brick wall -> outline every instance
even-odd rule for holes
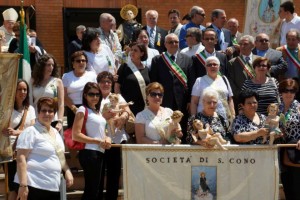
[[[59,65],[63,65],[64,61],[63,32],[63,8],[119,8],[129,3],[133,4],[142,9],[142,23],[145,24],[145,19],[144,15],[147,10],[154,9],[159,12],[159,21],[158,25],[168,30],[169,27],[167,15],[168,11],[173,8],[180,10],[182,16],[189,12],[189,10],[193,5],[197,5],[203,7],[206,13],[205,23],[210,20],[210,12],[216,8],[224,9],[227,15],[227,19],[234,17],[238,19],[240,23],[240,31],[242,31],[244,25],[246,1],[236,0],[220,0],[216,1],[210,0],[106,0],[108,1],[100,0],[25,0],[24,5],[27,6],[34,5],[36,9],[36,24],[38,36],[41,40],[46,50],[57,58]],[[1,5],[10,6],[20,6],[20,0],[1,0]],[[300,14],[300,0],[294,0],[294,2],[297,7],[296,12]]]

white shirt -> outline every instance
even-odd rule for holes
[[[187,47],[181,50],[181,53],[185,54],[190,57],[191,57],[197,53],[199,53],[205,49],[205,47],[200,43],[195,45],[194,45],[191,47]]]
[[[155,49],[151,48],[148,47],[147,50],[148,57],[146,61],[142,61],[142,63],[150,69],[151,67],[152,59],[157,55],[159,55],[159,51]]]
[[[97,77],[95,73],[90,71],[85,71],[85,73],[80,77],[76,77],[73,70],[69,72],[64,74],[62,78],[62,81],[64,86],[67,90],[67,94],[70,99],[72,100],[73,104],[78,105],[82,104],[82,95],[83,89],[86,83],[89,82],[93,82],[97,83],[96,77]]]
[[[286,45],[286,33],[291,29],[295,29],[299,31],[300,31],[300,17],[296,16],[294,16],[292,20],[290,22],[286,22],[285,19],[282,23],[280,37],[280,46]]]

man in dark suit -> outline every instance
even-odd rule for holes
[[[215,45],[215,49],[218,51],[225,51],[227,56],[231,56],[233,53],[235,49],[234,50],[233,44],[231,40],[231,34],[229,30],[224,28],[226,21],[226,14],[224,10],[220,9],[216,9],[212,11],[211,18],[212,24],[206,28],[213,28],[216,32],[218,37],[218,41]]]
[[[255,48],[252,51],[253,54],[256,55],[263,57],[265,57],[269,59],[271,63],[270,73],[273,78],[274,76],[277,80],[279,76],[280,75],[284,74],[287,70],[287,63],[284,59],[282,55],[282,52],[269,48],[270,44],[268,35],[264,33],[261,33],[256,36],[255,44]]]
[[[190,100],[190,94],[188,88],[188,71],[192,64],[192,60],[186,55],[178,52],[179,46],[179,40],[176,34],[172,33],[166,36],[165,44],[167,51],[162,54],[157,56],[152,59],[151,69],[149,73],[150,78],[151,82],[158,82],[162,84],[164,88],[164,96],[162,104],[163,107],[168,107],[174,110],[179,110],[184,113],[184,117],[181,122],[181,124],[184,136],[182,137],[182,141],[185,142],[186,132],[186,127],[188,115],[188,109],[187,105]],[[181,72],[179,73],[174,72],[174,68]],[[175,60],[175,66],[173,63]],[[172,63],[172,66],[169,64]]]
[[[202,52],[198,53],[192,57],[193,64],[190,71],[189,72],[189,83],[191,84],[189,87],[191,90],[197,78],[206,75],[205,61],[206,59],[207,58],[211,56],[215,56],[219,59],[220,63],[220,73],[223,75],[227,76],[227,64],[228,62],[227,57],[224,53],[218,52],[215,49],[215,45],[217,42],[217,35],[213,28],[208,28],[203,31],[202,36],[202,42],[205,47],[205,48]]]
[[[245,80],[250,79],[252,79],[255,75],[254,69],[253,68],[252,63],[258,56],[252,54],[252,50],[254,47],[254,39],[252,36],[248,35],[243,35],[245,36],[242,36],[239,42],[240,48],[240,55],[230,60],[228,64],[228,79],[230,83],[233,93],[234,97],[234,101],[236,113],[238,113],[238,96],[240,92]]]
[[[147,25],[142,28],[143,29],[147,31],[149,36],[149,47],[152,48],[156,49],[161,53],[165,51],[166,50],[164,41],[167,34],[167,31],[157,26],[158,14],[159,13],[155,10],[148,10],[145,15],[146,17],[146,21]]]

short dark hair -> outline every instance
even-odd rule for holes
[[[171,9],[170,11],[169,9],[168,16],[170,16],[170,14],[176,13],[178,17],[180,17],[180,13],[179,10],[175,9]]]
[[[139,35],[143,32],[145,32],[147,35],[149,39],[149,35],[148,32],[144,29],[138,29],[134,31],[133,34],[132,38],[132,42],[137,42]]]
[[[97,82],[100,83],[102,79],[107,78],[113,82],[111,83],[114,83],[114,79],[112,74],[111,73],[107,71],[104,71],[100,73],[97,75]]]
[[[96,28],[89,28],[91,27],[87,28],[85,32],[83,33],[82,42],[82,50],[89,51],[91,50],[90,43],[95,39],[99,37],[99,33]]]
[[[186,20],[190,21],[191,19],[191,17],[189,13],[185,15],[184,15],[182,19],[182,20]]]
[[[253,68],[256,68],[261,62],[266,61],[267,61],[267,68],[270,69],[271,67],[271,63],[269,59],[265,57],[259,57],[255,59],[252,64]]]
[[[279,93],[283,93],[284,90],[288,87],[292,87],[296,92],[296,94],[299,90],[299,85],[297,81],[297,80],[290,78],[282,80],[279,84],[278,91],[279,89]]]
[[[130,48],[134,46],[137,46],[140,50],[140,51],[144,53],[142,57],[141,56],[141,61],[143,61],[147,60],[148,56],[147,49],[147,47],[143,44],[135,42],[131,43],[129,45]]]
[[[98,112],[100,111],[100,107],[102,99],[102,94],[100,88],[98,84],[93,82],[87,82],[85,86],[84,87],[82,97],[82,105],[91,109],[93,108],[90,108],[87,101],[86,96],[90,89],[94,89],[98,90],[101,96],[100,95],[99,101],[96,105],[95,108],[96,106],[96,111]]]
[[[87,63],[88,61],[87,55],[83,52],[85,51],[78,51],[74,52],[71,56],[71,62],[74,62],[75,60],[75,58],[82,56],[84,56],[86,60]]]
[[[37,105],[37,111],[39,114],[43,105],[47,105],[48,106],[54,110],[54,113],[56,113],[58,108],[58,103],[56,99],[57,98],[44,97],[42,97],[38,100]]]
[[[213,18],[218,18],[220,14],[225,13],[225,11],[221,9],[214,9],[211,14],[211,20],[213,23]]]
[[[294,2],[288,1],[285,2],[280,5],[281,9],[282,7],[284,11],[289,11],[292,15],[294,13],[295,7],[293,3]]]
[[[255,97],[258,102],[259,98],[259,94],[255,91],[250,89],[244,89],[246,90],[242,90],[239,95],[239,104],[245,105],[243,104],[245,104],[245,100],[248,98]]]
[[[216,31],[212,28],[207,28],[203,30],[202,33],[202,39],[204,39],[204,36],[206,32],[211,31],[215,33],[215,37],[217,40],[218,37]]]

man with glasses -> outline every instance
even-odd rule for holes
[[[191,20],[190,21],[188,24],[186,24],[181,28],[179,36],[180,46],[179,44],[180,49],[186,48],[187,47],[186,38],[187,30],[192,27],[195,27],[201,29],[199,30],[203,30],[206,28],[200,24],[204,23],[203,22],[205,18],[205,12],[203,8],[197,6],[193,6],[190,11]]]
[[[270,48],[269,36],[267,34],[263,33],[259,33],[256,37],[255,43],[255,47],[252,51],[253,54],[256,55],[263,57],[265,57],[269,59],[271,63],[270,73],[272,77],[274,77],[278,80],[280,74],[284,74],[287,70],[287,64],[285,60],[283,59],[282,54],[281,52]]]
[[[190,92],[188,78],[188,71],[192,64],[192,60],[186,55],[178,52],[179,46],[179,40],[176,34],[172,33],[165,36],[165,44],[167,51],[153,58],[149,75],[151,82],[158,82],[163,85],[165,91],[162,106],[170,108],[173,110],[179,110],[185,114],[181,122],[182,129],[184,134],[186,134],[186,128],[188,112],[187,103],[190,102]],[[186,137],[183,135],[183,144]]]
[[[187,29],[186,40],[188,47],[185,48],[181,50],[181,53],[183,53],[190,57],[191,57],[197,53],[201,52],[204,48],[204,47],[201,43],[201,38],[202,34],[200,29],[195,27],[194,27]]]

